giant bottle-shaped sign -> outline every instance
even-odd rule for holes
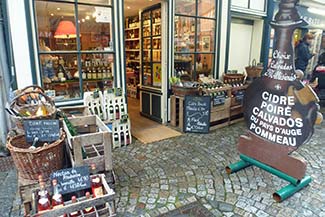
[[[306,165],[304,162],[287,155],[295,150],[301,145],[307,142],[313,134],[313,125],[321,120],[321,115],[318,111],[318,98],[310,86],[304,84],[296,79],[294,60],[294,50],[292,40],[293,33],[296,28],[306,25],[307,23],[301,19],[297,11],[296,6],[298,0],[282,0],[279,6],[279,10],[275,17],[271,25],[275,30],[275,43],[272,60],[267,70],[262,77],[254,81],[247,89],[244,104],[245,108],[244,112],[247,125],[249,132],[247,136],[242,136],[239,142],[238,148],[241,153],[245,154],[282,171],[296,178],[300,179],[305,175]]]

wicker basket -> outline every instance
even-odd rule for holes
[[[255,78],[260,77],[263,70],[263,67],[262,66],[258,66],[258,65],[255,59],[252,61],[252,65],[245,67],[246,72],[248,77],[251,78]]]
[[[10,115],[10,117],[13,123],[15,123],[18,129],[23,130],[23,121],[26,120],[30,120],[51,119],[55,119],[56,115],[56,109],[54,101],[45,94],[39,90],[34,90],[32,91],[24,91],[13,99],[10,105],[10,109],[14,109],[18,111],[22,109],[26,109],[27,108],[32,109],[36,109],[40,106],[38,105],[33,105],[25,103],[26,104],[22,103],[23,96],[24,97],[32,95],[39,95],[46,100],[43,102],[43,104],[46,108],[48,112],[48,114],[43,116],[39,116],[25,117]]]
[[[182,87],[173,85],[172,88],[174,95],[178,96],[195,95],[199,95],[199,89],[195,87]]]
[[[14,163],[18,171],[21,178],[29,180],[38,180],[38,176],[41,175],[47,180],[51,173],[62,168],[63,167],[64,153],[63,151],[65,138],[65,133],[62,133],[60,139],[46,146],[33,150],[29,150],[30,144],[26,143],[25,136],[21,135],[9,138],[7,143],[7,147],[11,154],[13,158]]]

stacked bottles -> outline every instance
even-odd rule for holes
[[[113,126],[113,147],[118,147],[125,146],[131,144],[131,134],[129,126],[129,120],[128,122],[123,124],[124,123],[114,123],[115,126]]]
[[[86,66],[86,67],[82,69],[82,78],[85,79],[89,80],[106,79],[111,79],[113,78],[112,69],[108,64],[100,62],[99,64],[95,63],[94,62],[90,68],[90,66]]]
[[[227,84],[231,86],[232,87],[239,87],[244,85],[243,80],[240,78],[235,78],[233,79],[229,79],[225,80],[225,84]]]

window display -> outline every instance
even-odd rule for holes
[[[43,85],[46,90],[55,96],[56,101],[78,99],[82,98],[84,91],[92,90],[96,88],[100,89],[111,88],[113,85],[114,69],[114,51],[112,33],[112,13],[111,2],[107,0],[93,1],[78,1],[78,5],[72,0],[65,0],[59,3],[42,0],[37,0],[35,3],[35,16],[37,19],[37,28],[40,71]]]
[[[215,1],[209,0],[176,0],[175,30],[174,46],[175,48],[174,70],[176,76],[184,74],[190,75],[196,81],[200,74],[204,74],[206,76],[212,75],[215,61],[215,34],[216,30],[215,5]]]

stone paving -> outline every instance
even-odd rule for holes
[[[307,187],[282,203],[276,203],[272,198],[273,192],[288,184],[278,178],[255,167],[250,167],[229,176],[225,173],[225,167],[230,163],[236,162],[239,158],[236,148],[236,142],[240,135],[246,131],[243,122],[235,125],[214,131],[209,134],[188,134],[175,138],[151,144],[144,145],[137,141],[132,145],[114,151],[114,167],[118,179],[116,184],[118,216],[157,216],[191,203],[198,202],[208,209],[215,216],[281,216],[285,217],[298,216],[325,216],[325,147],[324,143],[325,137],[325,125],[316,127],[315,135],[309,143],[301,147],[294,155],[303,158],[307,161],[307,173],[312,176],[313,182]],[[16,175],[14,171],[0,174],[1,185],[0,194],[0,216],[19,216],[19,203],[14,198],[16,190]]]

